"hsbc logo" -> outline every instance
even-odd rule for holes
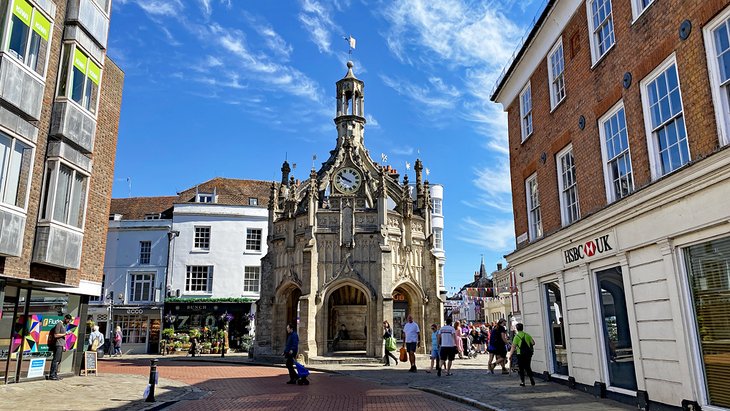
[[[571,264],[589,258],[596,256],[599,256],[609,251],[613,250],[611,234],[607,234],[588,241],[583,244],[571,247],[563,250],[564,261],[565,265]]]

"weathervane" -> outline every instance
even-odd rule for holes
[[[349,50],[348,53],[351,58],[352,52],[356,47],[356,39],[350,35],[351,36],[343,36],[343,39],[347,41],[349,46]]]

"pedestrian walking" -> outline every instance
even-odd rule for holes
[[[286,384],[296,384],[299,377],[295,369],[294,362],[298,352],[299,338],[292,324],[287,324],[286,328],[287,334],[287,339],[283,355],[286,359],[286,364],[289,374],[289,380]]]
[[[432,324],[431,327],[432,334],[431,335],[430,368],[425,372],[430,374],[433,369],[435,364],[440,375],[440,369],[439,364],[440,358],[439,354],[438,337],[438,324]]]
[[[413,317],[410,313],[407,317],[407,321],[403,326],[402,336],[404,341],[403,346],[406,348],[411,366],[408,372],[417,372],[415,353],[416,349],[420,346],[420,329],[417,323],[413,321]]]
[[[396,341],[393,336],[393,332],[389,323],[386,319],[383,323],[384,332],[383,337],[385,344],[384,366],[390,366],[390,358],[394,359],[396,367],[398,364],[398,360],[392,352],[396,350]]]
[[[512,347],[510,351],[510,357],[513,352],[517,353],[518,373],[521,381],[520,386],[525,387],[525,375],[529,376],[531,385],[536,385],[531,367],[531,361],[534,350],[535,341],[528,333],[524,332],[524,325],[521,323],[517,323],[516,326],[517,333],[514,337]]]
[[[460,359],[463,359],[464,347],[463,336],[460,324],[459,320],[458,322],[457,320],[454,324],[456,343],[457,352]]]
[[[122,331],[120,326],[116,326],[115,333],[113,339],[114,352],[114,356],[121,356],[122,354],[121,346],[122,342]]]
[[[58,380],[62,379],[58,375],[58,371],[59,365],[62,359],[63,352],[66,352],[66,337],[67,333],[66,326],[74,319],[70,314],[66,314],[62,321],[57,322],[56,324],[49,334],[47,344],[49,348],[53,350],[53,355],[48,380]]]
[[[506,346],[509,342],[504,324],[506,324],[506,319],[500,319],[497,324],[497,325],[492,331],[490,338],[488,349],[491,354],[493,354],[496,359],[494,363],[490,362],[488,366],[490,372],[493,374],[497,365],[500,365],[502,369],[502,374],[509,374],[509,370],[506,368],[507,352]]]
[[[442,364],[441,363],[441,368],[446,370],[446,375],[451,377],[452,373],[450,372],[457,350],[456,343],[456,331],[452,324],[452,320],[450,317],[446,319],[446,325],[440,328],[438,332],[439,351]]]
[[[96,352],[103,347],[105,340],[103,334],[99,332],[99,326],[95,325],[92,327],[92,331],[89,336],[89,346],[88,350]]]

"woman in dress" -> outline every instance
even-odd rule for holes
[[[122,338],[122,331],[120,326],[117,326],[115,332],[114,338],[113,339],[114,349],[114,353],[115,357],[117,355],[121,356],[122,354],[121,348]]]
[[[463,359],[464,346],[462,338],[463,336],[460,323],[459,321],[456,321],[454,325],[457,351],[458,355],[460,359]]]

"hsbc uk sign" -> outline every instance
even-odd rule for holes
[[[614,253],[617,246],[615,240],[615,235],[612,231],[581,242],[572,244],[567,248],[561,249],[562,253],[564,266],[576,265]]]

